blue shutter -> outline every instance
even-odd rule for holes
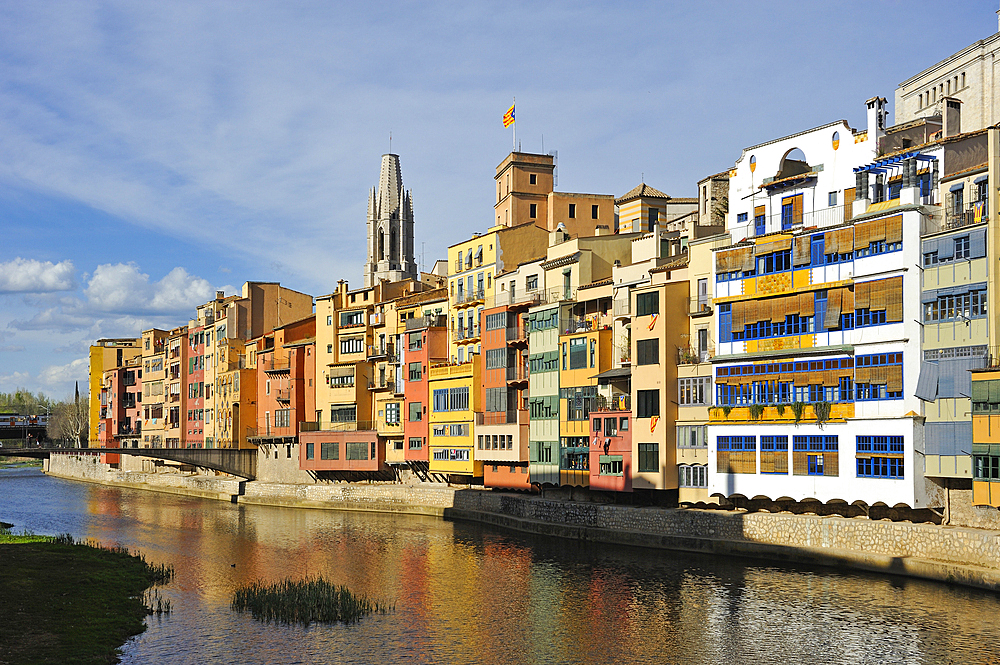
[[[984,257],[986,256],[986,233],[985,229],[974,230],[970,235],[970,257],[974,259]]]
[[[825,262],[825,234],[819,234],[811,237],[811,262],[813,266],[822,266]]]
[[[939,259],[951,259],[954,255],[954,245],[955,247],[954,237],[948,237],[939,239],[938,246],[938,255]]]
[[[931,362],[922,362],[918,382],[915,393],[915,396],[924,401],[932,402],[937,398],[939,386],[939,367],[937,363]]]
[[[932,253],[938,251],[938,239],[930,239],[922,242],[922,254]]]
[[[938,297],[938,290],[932,289],[921,292],[921,303],[928,303],[935,302]]]

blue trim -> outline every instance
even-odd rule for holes
[[[980,183],[988,180],[988,175],[985,175],[978,177],[974,180],[974,184],[978,184]]]
[[[915,152],[910,152],[877,161],[865,166],[856,167],[852,170],[856,173],[859,172],[885,172],[884,167],[899,163],[906,159],[913,158],[923,161],[936,161],[937,157],[925,155]]]
[[[954,185],[949,189],[949,192],[955,193],[953,192],[964,190],[965,186],[963,182],[958,184]]]

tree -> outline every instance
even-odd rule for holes
[[[79,388],[77,383],[73,401],[66,401],[56,404],[51,412],[48,428],[48,437],[59,440],[69,440],[82,447],[86,445],[89,434],[89,397],[80,395]]]

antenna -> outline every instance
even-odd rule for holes
[[[421,266],[420,270],[421,272],[425,271],[426,266],[425,263],[424,256],[424,252],[425,242],[421,242]]]
[[[389,136],[389,152],[391,155],[392,148],[391,150],[392,137],[392,133],[390,129]]]
[[[545,153],[544,148],[544,134],[542,134],[541,137],[541,151],[543,154]]]

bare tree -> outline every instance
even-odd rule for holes
[[[77,384],[73,401],[67,401],[56,404],[51,413],[48,428],[48,437],[59,440],[70,440],[77,446],[82,447],[86,445],[89,434],[89,396],[80,396],[78,384]]]

